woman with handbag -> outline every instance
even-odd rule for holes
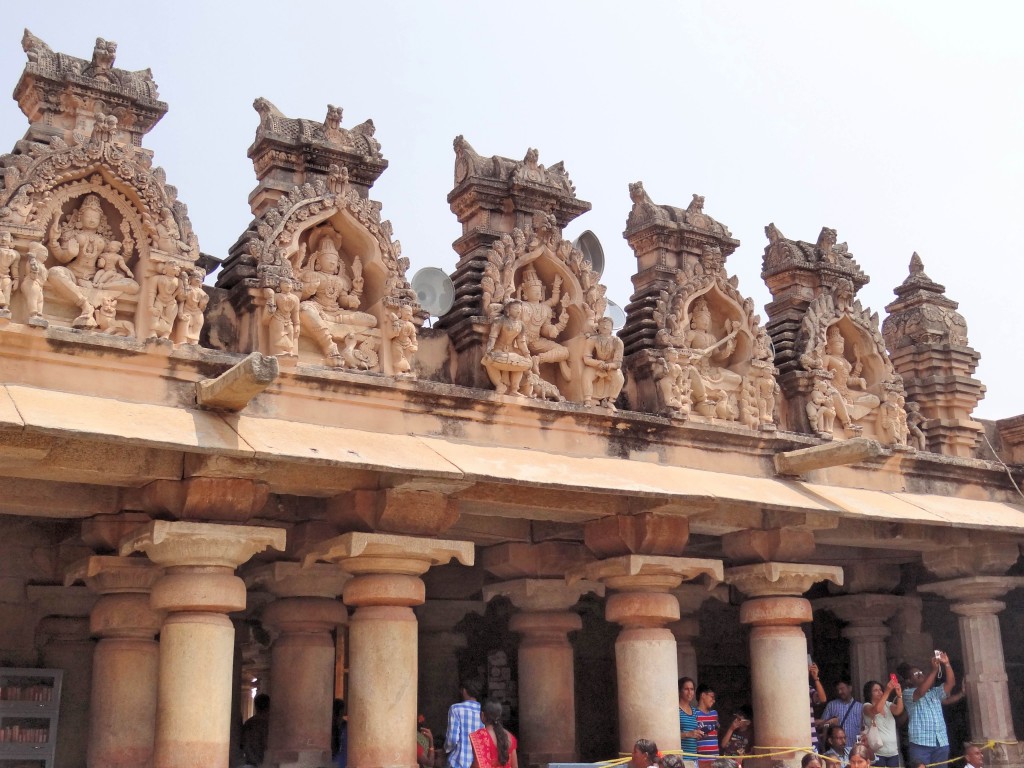
[[[889,768],[896,768],[900,765],[899,746],[895,718],[904,712],[902,689],[895,676],[891,675],[888,685],[883,689],[879,682],[872,680],[867,682],[864,687],[864,712],[863,717],[864,727],[861,742],[869,747],[875,755],[874,766],[885,766]],[[892,692],[896,693],[895,701],[888,701]]]

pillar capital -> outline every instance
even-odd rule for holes
[[[263,589],[278,598],[301,597],[310,597],[335,598],[342,593],[345,583],[351,578],[349,574],[332,565],[316,563],[304,567],[296,562],[279,561],[247,570],[242,577],[249,589]]]
[[[707,574],[712,587],[723,580],[723,565],[719,560],[648,555],[623,555],[589,563],[570,570],[566,577],[569,584],[582,580],[601,581],[609,589],[620,592],[666,592],[680,586],[683,581],[689,581]]]
[[[282,529],[265,527],[181,522],[153,521],[121,541],[120,553],[125,556],[137,551],[144,551],[154,563],[166,567],[192,566],[197,567],[226,567],[232,570],[258,553],[268,548],[284,550],[287,533]]]
[[[575,605],[584,594],[593,593],[603,597],[606,589],[603,584],[587,580],[580,580],[568,585],[564,579],[518,579],[484,586],[483,595],[486,602],[498,596],[508,597],[514,606],[522,610],[534,612],[545,611],[565,611]]]
[[[305,556],[304,564],[308,565],[317,561],[336,563],[346,572],[353,575],[376,574],[388,574],[420,576],[433,566],[444,564],[454,559],[466,566],[474,564],[474,547],[473,542],[422,538],[387,534],[354,532],[344,534],[324,542]]]
[[[936,594],[955,603],[951,609],[960,615],[985,614],[996,614],[1006,607],[999,599],[1011,591],[1024,586],[1024,577],[988,576],[969,576],[945,581],[919,585],[918,591]]]
[[[922,562],[926,569],[940,579],[949,579],[954,580],[958,577],[985,576],[1000,576],[1015,564],[1020,555],[1020,548],[1016,542],[1000,541],[973,544],[969,546],[947,548],[922,552]]]
[[[111,556],[92,556],[74,563],[65,573],[65,585],[70,586],[81,580],[90,590],[100,595],[121,594],[148,594],[163,574],[163,569],[155,566],[148,559]]]
[[[868,593],[862,593],[818,599],[812,602],[815,610],[823,609],[831,611],[842,621],[854,627],[879,627],[895,615],[903,605],[903,600],[898,596]],[[888,630],[884,636],[889,635]]]
[[[806,592],[815,583],[826,580],[838,584],[843,584],[843,572],[841,567],[810,564],[767,562],[740,566],[728,569],[724,579],[746,595],[753,598],[792,596],[799,596]]]

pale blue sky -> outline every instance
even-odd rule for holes
[[[0,38],[0,78],[11,92],[25,62],[19,39],[26,25],[54,49],[89,59],[96,36],[118,41],[117,67],[150,68],[171,111],[145,140],[186,203],[203,250],[221,257],[250,221],[246,199],[256,180],[246,153],[258,120],[251,101],[265,96],[289,116],[322,119],[328,102],[341,105],[347,127],[372,117],[389,167],[373,191],[415,269],[430,265],[452,270],[459,227],[445,200],[453,181],[452,138],[461,133],[482,154],[519,158],[533,145],[546,165],[563,159],[580,196],[595,207],[565,231],[570,238],[589,228],[601,238],[608,260],[604,280],[614,301],[627,304],[635,261],[621,234],[630,205],[626,184],[641,179],[655,202],[685,207],[694,191],[706,195],[705,211],[726,224],[743,243],[726,265],[760,307],[770,298],[759,276],[766,224],[773,221],[787,237],[814,241],[823,224],[835,228],[871,279],[858,298],[882,314],[915,249],[967,319],[971,344],[983,354],[977,375],[989,389],[975,415],[996,419],[1024,412],[1017,382],[1021,374],[1022,245],[1017,227],[1024,204],[1024,49],[1019,40],[1024,8],[1020,3],[904,2],[462,2],[204,3],[170,3],[50,2],[7,6]],[[10,149],[28,125],[13,100],[0,102],[0,149]]]

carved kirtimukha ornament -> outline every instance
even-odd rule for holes
[[[641,267],[639,285],[623,335],[631,352],[630,366],[638,405],[673,418],[735,422],[752,429],[775,430],[776,387],[770,341],[753,309],[753,302],[739,293],[737,277],[729,277],[724,267],[726,255],[738,246],[726,227],[704,212],[704,197],[695,194],[686,209],[656,205],[639,182],[629,185],[633,206],[627,222],[626,236],[637,255]],[[654,381],[654,392],[649,391],[645,381]]]
[[[609,409],[622,386],[616,373],[621,367],[621,353],[599,328],[607,303],[595,272],[580,250],[562,238],[554,216],[538,212],[533,219],[533,226],[527,231],[517,228],[501,236],[488,251],[481,282],[481,313],[489,326],[488,341],[481,362],[497,392],[558,401],[568,399]],[[524,342],[518,340],[520,326]],[[526,164],[524,173],[533,173]]]
[[[284,117],[268,100],[260,98],[253,104],[261,118],[250,153],[260,182],[250,199],[256,218],[232,248],[217,285],[245,297],[231,302],[242,311],[232,320],[239,325],[237,352],[257,349],[265,353],[345,369],[411,377],[417,348],[416,331],[424,315],[405,276],[410,261],[402,256],[399,242],[392,240],[392,225],[380,217],[381,204],[367,198],[368,189],[387,165],[374,138],[372,120],[350,129],[341,127],[342,110],[330,104],[324,122]]]
[[[149,71],[131,72],[115,68],[116,43],[97,38],[91,62],[55,52],[27,30],[22,41],[29,61],[14,94],[32,126],[14,153],[0,157],[0,225],[13,236],[13,248],[26,259],[20,294],[5,303],[15,320],[37,326],[51,323],[107,333],[163,338],[173,335],[165,327],[172,310],[164,308],[166,269],[190,270],[201,254],[184,205],[160,168],[152,165],[152,152],[141,147],[141,139],[166,111]],[[198,344],[198,338],[182,336],[175,341]]]
[[[799,358],[800,365],[813,377],[812,392],[806,405],[811,430],[823,436],[850,437],[865,434],[894,446],[907,446],[907,428],[903,383],[890,362],[879,329],[879,318],[855,300],[853,283],[845,278],[838,278],[830,292],[819,295],[806,310],[801,328],[804,351]],[[811,420],[812,408],[817,408],[822,392],[827,393],[830,403],[826,410],[835,410],[833,429],[827,427],[825,418]]]

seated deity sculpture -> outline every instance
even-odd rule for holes
[[[611,317],[602,317],[598,322],[598,332],[587,339],[584,349],[582,383],[584,402],[586,406],[599,406],[615,411],[614,403],[624,385],[625,379],[621,369],[624,349],[623,342],[612,333],[613,323]]]
[[[558,363],[563,378],[567,381],[572,380],[572,371],[568,364],[569,350],[555,340],[568,324],[569,316],[566,308],[570,300],[569,294],[562,295],[560,302],[561,277],[555,276],[551,298],[545,300],[545,286],[533,267],[527,267],[523,275],[522,285],[523,299],[521,304],[522,318],[530,354],[536,356],[539,363]],[[554,307],[560,304],[562,308],[557,322],[554,322]]]
[[[498,394],[521,395],[520,389],[524,375],[533,365],[527,340],[526,328],[522,318],[523,304],[518,300],[512,300],[505,305],[504,312],[493,319],[482,361],[483,365]]]
[[[693,303],[690,327],[684,334],[685,347],[690,351],[689,369],[694,403],[701,415],[728,418],[726,404],[729,393],[738,393],[742,383],[742,376],[724,367],[736,347],[736,338],[740,325],[726,320],[727,334],[720,339],[711,328],[711,313],[707,302],[701,298]]]
[[[859,376],[861,365],[859,361],[855,365],[845,358],[845,341],[839,328],[834,325],[827,331],[823,369],[833,375],[832,387],[834,394],[833,398],[836,414],[844,428],[857,431],[859,427],[853,423],[862,418],[880,405],[880,399],[872,393],[866,391],[867,381]]]
[[[49,269],[49,280],[58,294],[75,303],[80,309],[80,315],[72,322],[75,327],[95,328],[96,324],[94,317],[94,303],[99,300],[94,281],[101,256],[108,251],[112,238],[103,233],[110,231],[98,196],[91,194],[85,197],[79,207],[62,227],[59,223],[60,217],[55,216],[49,232],[49,252],[59,264]],[[141,287],[133,278],[113,272],[99,287],[114,296],[137,294]]]
[[[341,236],[329,232],[321,237],[307,267],[301,270],[300,279],[302,286],[300,309],[300,326],[303,333],[314,339],[326,357],[341,357],[336,340],[343,339],[352,333],[352,328],[365,330],[376,326],[377,318],[368,313],[358,311],[363,290],[362,263],[358,256],[353,262],[353,275],[351,279],[339,252]],[[348,326],[340,330],[337,325]]]

